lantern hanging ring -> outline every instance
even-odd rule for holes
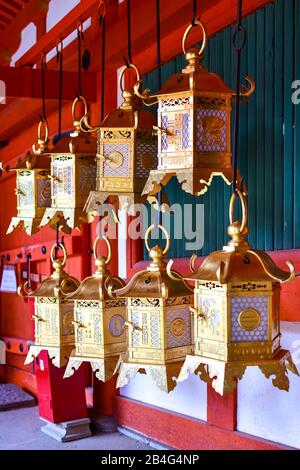
[[[105,263],[107,266],[110,262],[111,258],[111,246],[109,241],[107,237],[103,236],[102,238],[98,237],[95,240],[93,248],[93,253],[95,261],[96,260],[100,258],[97,255],[97,250],[98,244],[100,240],[104,240],[106,242],[108,249],[108,254]]]
[[[84,112],[83,116],[86,116],[88,113],[88,107],[86,99],[82,96],[77,96],[74,101],[72,107],[72,114],[74,122],[80,122],[81,118],[77,118],[76,115],[76,108],[79,102],[83,103],[84,107]]]
[[[44,143],[48,142],[49,136],[49,130],[47,120],[43,118],[43,119],[40,120],[38,127],[38,142],[40,143]],[[44,125],[44,137],[42,134],[42,129]]]
[[[234,224],[234,207],[238,196],[240,200],[242,208],[242,221],[240,229],[240,233],[243,233],[247,225],[248,215],[248,211],[247,207],[246,198],[244,194],[239,190],[238,190],[232,194],[229,207],[229,214],[230,224]]]
[[[105,1],[104,0],[100,0],[98,8],[98,16],[102,18],[104,18],[106,14],[106,8],[107,6]]]
[[[185,55],[187,52],[186,48],[186,44],[187,38],[190,32],[193,28],[198,26],[202,29],[203,35],[203,39],[201,47],[199,51],[199,56],[201,56],[204,51],[206,47],[207,41],[207,35],[206,30],[203,24],[200,19],[195,20],[195,22],[190,24],[185,31],[182,42],[182,48]]]
[[[166,238],[166,246],[164,250],[163,251],[163,255],[164,255],[169,251],[170,247],[170,238],[169,234],[165,228],[161,225],[158,225],[158,227],[164,234]],[[149,243],[149,237],[152,231],[154,230],[155,226],[153,223],[147,230],[145,234],[145,245],[149,253],[151,250]]]
[[[140,82],[140,74],[138,69],[134,64],[130,63],[128,63],[128,65],[123,66],[120,73],[119,80],[119,84],[122,94],[125,91],[123,85],[123,78],[125,74],[126,71],[131,68],[136,72],[137,80],[137,82]]]
[[[67,258],[67,255],[66,250],[63,244],[61,243],[57,243],[59,244],[54,244],[52,247],[50,255],[51,262],[53,263],[58,260],[56,259],[54,259],[54,253],[56,248],[61,248],[61,249],[63,252],[63,257],[62,266],[65,266]]]

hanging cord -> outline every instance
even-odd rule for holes
[[[127,24],[128,42],[128,51],[127,60],[130,65],[132,62],[132,55],[131,44],[132,40],[131,33],[131,0],[127,0]]]
[[[239,132],[240,110],[241,73],[241,55],[242,51],[246,45],[247,41],[247,32],[245,28],[242,24],[242,7],[243,3],[242,0],[237,0],[238,6],[238,15],[236,28],[233,35],[233,46],[236,51],[237,55],[236,74],[236,101],[234,121],[234,137],[233,160],[233,180],[232,184],[233,188],[233,193],[237,193],[237,179],[238,157]]]
[[[41,73],[42,87],[42,109],[41,120],[43,123],[47,122],[46,113],[46,109],[45,90],[45,73],[47,69],[46,61],[46,57],[45,54],[42,54],[41,65],[42,75]]]
[[[59,63],[59,102],[58,123],[58,132],[59,140],[61,139],[62,133],[62,107],[63,85],[63,43],[61,39],[59,39],[56,46],[57,58],[57,63]]]
[[[193,13],[192,20],[191,22],[192,26],[196,26],[197,12],[197,0],[193,0]]]
[[[162,85],[161,62],[161,34],[160,11],[160,0],[156,0],[156,30],[157,52],[157,59],[158,81],[158,89],[160,90]],[[161,190],[159,192],[157,197],[157,201],[158,207],[157,206],[158,214],[157,221],[158,225],[162,225],[162,213],[161,209],[162,199],[162,186],[160,185]]]
[[[78,51],[78,85],[77,96],[79,97],[83,95],[82,90],[82,41],[84,41],[83,28],[83,27],[82,23],[79,23],[77,27],[77,31]]]
[[[101,123],[105,117],[104,113],[105,107],[105,67],[106,53],[105,55],[106,49],[106,22],[105,18],[106,10],[106,3],[102,0],[99,5],[98,11],[99,19],[99,23],[101,30],[102,34],[101,63],[101,119]]]
[[[31,290],[31,254],[27,254],[26,257],[26,263],[27,281],[27,285],[29,290]]]

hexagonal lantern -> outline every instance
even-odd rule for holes
[[[19,159],[15,168],[9,169],[7,171],[16,171],[16,186],[15,193],[17,197],[17,216],[12,218],[6,233],[8,234],[18,227],[22,228],[29,236],[38,232],[41,221],[46,209],[51,206],[51,191],[49,178],[50,170],[50,160],[47,158],[48,128],[46,121],[41,121],[38,128],[38,145],[33,145],[33,153],[28,153],[24,159]],[[45,137],[42,136],[42,126],[45,125]]]
[[[158,169],[152,170],[142,194],[148,194],[153,197],[161,190],[161,185],[166,185],[172,177],[176,176],[184,191],[194,195],[201,195],[205,193],[213,180],[214,176],[221,176],[227,184],[231,184],[232,180],[231,151],[231,105],[234,92],[224,82],[221,77],[206,70],[201,62],[206,44],[206,32],[202,23],[198,21],[195,23],[203,29],[203,41],[201,49],[193,48],[186,51],[186,39],[193,25],[187,28],[183,38],[183,50],[188,63],[185,69],[181,73],[171,76],[160,91],[154,95],[150,95],[150,90],[145,90],[142,95],[139,91],[140,81],[136,83],[135,92],[148,105],[158,103]],[[242,96],[250,96],[254,90],[255,86],[253,81],[248,76],[247,79],[251,85],[249,90],[244,89]],[[237,177],[240,182],[240,176],[238,172]]]
[[[120,355],[126,351],[126,336],[124,328],[125,324],[126,314],[125,299],[116,299],[113,293],[115,288],[124,286],[124,282],[118,277],[113,277],[107,268],[111,258],[111,249],[110,244],[107,238],[103,237],[107,244],[108,248],[108,257],[101,256],[97,258],[97,245],[100,238],[95,239],[94,250],[94,256],[97,269],[94,275],[85,279],[74,293],[68,295],[68,299],[74,301],[75,348],[70,356],[64,377],[68,377],[74,374],[74,371],[78,369],[83,362],[89,362],[98,379],[105,382],[112,377]]]
[[[171,270],[172,260],[166,265],[164,258],[170,246],[168,233],[162,226],[158,227],[164,232],[167,239],[167,247],[163,250],[159,245],[149,249],[148,236],[155,226],[150,226],[145,235],[145,242],[152,261],[146,270],[136,273],[125,288],[115,290],[117,297],[127,299],[128,350],[126,355],[122,356],[116,369],[119,373],[117,388],[126,385],[138,372],[150,374],[159,388],[164,391],[169,392],[175,388],[177,382],[172,379],[177,377],[187,354],[191,353],[193,349],[192,340],[192,328],[190,310],[193,301],[192,290],[178,273]]]
[[[73,292],[78,288],[79,284],[78,280],[68,275],[63,269],[66,262],[67,257],[65,249],[63,245],[58,245],[63,251],[64,255],[63,259],[54,259],[54,250],[58,247],[54,245],[51,251],[51,259],[54,270],[53,274],[48,278],[44,280],[36,291],[32,292],[28,292],[25,284],[24,289],[27,295],[35,298],[35,311],[33,318],[35,321],[35,342],[30,348],[24,364],[30,364],[39,354],[42,350],[47,350],[50,358],[56,367],[62,367],[68,362],[68,358],[73,350],[75,341],[73,319],[74,321],[74,300],[68,299],[67,295]]]
[[[132,205],[137,202],[142,202],[147,199],[140,197],[151,169],[157,167],[157,140],[153,134],[153,127],[156,123],[154,116],[149,112],[142,109],[142,100],[136,97],[130,88],[124,89],[122,83],[124,74],[129,69],[125,65],[120,72],[120,86],[124,100],[119,109],[113,111],[107,115],[100,127],[90,127],[86,117],[83,121],[82,128],[92,132],[98,130],[97,180],[96,191],[91,191],[84,210],[91,215],[98,215],[99,206],[107,201],[110,196],[117,199],[118,208],[124,209],[129,213],[134,214]],[[139,80],[139,71],[135,65],[130,63],[129,67],[134,69]]]
[[[83,102],[85,109],[85,114],[87,114],[87,103],[83,97],[79,97],[74,101],[72,110],[73,115],[75,130],[70,136],[64,137],[60,140],[49,154],[51,158],[51,194],[52,202],[51,207],[46,210],[41,222],[41,226],[49,225],[55,229],[58,222],[63,232],[70,233],[72,228],[79,228],[82,222],[87,220],[86,214],[82,212],[91,188],[94,189],[96,182],[96,164],[97,142],[94,138],[83,133],[80,128],[80,118],[76,117],[76,107],[79,102]]]
[[[294,265],[288,260],[289,272],[279,269],[267,253],[252,249],[245,238],[247,234],[247,206],[245,196],[238,192],[243,208],[243,222],[234,222],[233,211],[236,194],[232,196],[230,208],[230,225],[227,232],[232,238],[223,250],[214,252],[207,257],[197,271],[194,268],[195,256],[191,261],[193,273],[185,278],[195,282],[194,299],[194,332],[195,348],[194,355],[188,356],[177,381],[183,380],[200,367],[202,371],[202,379],[207,380],[211,378],[214,389],[221,395],[231,392],[236,385],[236,379],[241,379],[248,366],[258,366],[267,378],[274,375],[273,385],[284,390],[289,390],[289,382],[286,369],[298,374],[289,351],[281,349],[280,342],[280,285],[290,281],[295,277]],[[208,365],[208,376],[204,371]]]

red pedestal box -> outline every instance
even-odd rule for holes
[[[78,370],[74,375],[69,378],[63,379],[65,368],[58,368],[53,365],[46,351],[42,351],[36,360],[36,372],[38,396],[39,410],[40,417],[54,423],[58,423],[80,419],[87,417],[87,411],[85,393],[85,377],[84,368]]]
[[[37,383],[39,410],[40,417],[54,423],[60,423],[85,418],[87,417],[87,410],[85,392],[85,368],[81,367],[73,376],[63,379],[65,368],[58,368],[54,366],[49,358],[47,351],[42,351],[36,359],[35,368]],[[29,308],[32,315],[34,312],[34,299],[29,299]]]

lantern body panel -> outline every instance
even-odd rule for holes
[[[72,325],[73,317],[73,310],[74,306],[73,302],[56,298],[37,297],[35,300],[35,313],[38,318],[35,321],[35,344],[42,346],[55,346],[59,347],[65,345],[74,345],[74,326]]]
[[[156,140],[148,130],[128,128],[122,128],[118,129],[102,130],[98,132],[98,151],[104,158],[98,158],[97,185],[97,191],[110,191],[123,193],[134,192],[141,192],[144,186],[150,170],[156,166],[157,162],[157,144]]]
[[[189,307],[192,302],[192,298],[183,297],[185,298],[167,299],[176,301],[176,306],[168,306],[166,302],[161,299],[138,299],[134,298],[128,299],[128,305],[127,310],[129,323],[141,329],[130,329],[128,340],[128,362],[156,364],[162,365],[178,360],[183,360],[186,354],[190,353],[192,349],[191,345],[192,341],[191,318]],[[189,306],[182,302],[190,302]]]
[[[75,300],[75,305],[74,312],[76,328],[75,329],[75,353],[76,357],[101,359],[124,352],[126,345],[126,336],[124,332],[125,312],[125,305],[124,301],[93,301]]]
[[[24,161],[20,165],[21,168],[16,168],[16,185],[17,207],[17,217],[13,217],[7,232],[8,234],[21,223],[22,223],[27,234],[30,235],[37,232],[40,223],[46,209],[51,206],[51,185],[48,177],[50,173],[50,164],[48,169],[46,157],[34,156],[27,157],[32,159],[32,166],[38,165],[41,161],[44,167],[45,168],[26,168]]]
[[[83,136],[78,128],[71,136],[62,138],[48,155],[51,157],[51,207],[46,210],[41,222],[40,226],[49,225],[54,229],[58,222],[63,232],[70,233],[72,228],[79,228],[82,222],[87,218],[83,211],[86,201],[91,190],[95,189],[96,181],[96,163],[97,141],[89,136]]]
[[[242,285],[229,284],[224,286],[214,283],[203,283],[196,281],[194,306],[203,316],[195,316],[195,354],[203,355],[221,360],[264,359],[272,357],[280,346],[278,310],[279,302],[279,291],[277,285],[269,282],[256,288],[257,284],[252,283],[253,287],[251,293],[241,289]]]
[[[65,155],[52,156],[52,163],[51,167],[54,178],[52,180],[52,208],[63,209],[69,208],[73,209],[78,208],[83,208],[90,191],[95,187],[96,176],[95,155],[80,155],[71,154]]]
[[[218,170],[218,169],[231,168],[230,134],[231,94],[221,95],[215,95],[188,94],[182,97],[176,97],[169,95],[159,96],[158,125],[163,131],[159,133],[158,157],[158,170],[172,170],[202,168]]]
[[[150,112],[141,109],[141,101],[136,98],[132,92],[125,92],[126,98],[120,108],[109,113],[98,130],[97,181],[95,190],[91,192],[84,210],[93,217],[99,210],[99,205],[103,204],[112,195],[118,202],[118,208],[133,214],[135,210],[130,207],[136,202],[143,202],[141,195],[149,174],[150,170],[157,167],[157,139],[153,134],[153,126],[156,125],[156,120]]]

